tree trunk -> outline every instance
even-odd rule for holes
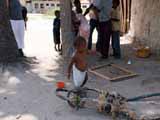
[[[69,0],[60,0],[61,6],[61,25],[62,41],[62,45],[63,49],[62,47],[63,56],[66,57],[70,57],[70,56],[73,51],[73,35],[72,31],[71,18],[71,1]]]
[[[152,51],[153,52],[158,54],[156,55],[160,55],[160,0],[132,0],[132,4],[131,27],[131,32],[133,36],[136,40],[142,42],[140,43],[148,46],[151,47]]]
[[[18,52],[18,49],[16,41],[12,30],[11,27],[10,23],[9,18],[8,10],[6,6],[6,0],[0,0],[0,62],[7,62],[15,60]]]

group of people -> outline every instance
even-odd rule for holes
[[[92,49],[92,35],[95,28],[96,28],[98,33],[96,46],[96,50],[101,53],[103,59],[104,58],[108,58],[109,55],[110,39],[112,43],[113,52],[113,56],[116,58],[121,58],[120,41],[120,5],[120,1],[118,0],[91,0],[91,4],[84,14],[85,15],[89,13],[90,19],[90,35],[88,41],[88,49]]]
[[[101,58],[104,59],[108,58],[109,54],[110,40],[111,39],[113,51],[113,56],[118,59],[122,58],[121,57],[120,42],[120,1],[118,0],[91,0],[91,4],[84,14],[85,17],[89,12],[90,18],[90,22],[89,24],[90,26],[88,38],[85,38],[88,36],[80,33],[83,33],[83,31],[87,30],[87,26],[85,30],[85,26],[81,28],[80,26],[84,23],[83,22],[80,18],[80,22],[76,24],[73,22],[76,27],[77,27],[79,23],[79,29],[75,29],[80,31],[75,32],[76,34],[76,38],[74,42],[74,45],[75,51],[68,67],[68,76],[69,80],[72,72],[72,76],[75,87],[83,87],[85,84],[87,80],[87,62],[86,58],[87,54],[90,54],[95,52],[91,50],[92,48],[92,35],[95,28],[96,28],[98,33],[96,47],[96,51],[101,53]],[[79,6],[79,2],[74,2],[76,7],[76,12],[74,12],[78,15],[80,10],[80,14],[82,13]],[[76,0],[74,1],[78,1],[80,0]]]
[[[19,1],[20,0],[6,0],[6,4],[9,12],[9,16],[12,29],[17,43],[18,49],[19,50],[18,53],[18,57],[24,57],[23,49],[24,47],[24,32],[27,27],[26,23],[27,21],[27,11],[26,7],[22,6]]]
[[[81,36],[85,38],[87,42],[87,47],[90,51],[92,48],[92,37],[94,29],[96,28],[98,34],[97,36],[96,51],[101,53],[101,58],[106,59],[104,58],[108,58],[109,54],[110,40],[111,40],[113,51],[113,56],[118,59],[121,58],[120,41],[120,1],[118,0],[90,0],[90,5],[87,9],[84,14],[82,12],[81,5],[79,0],[74,0],[73,4],[75,9],[73,10],[72,8],[72,29],[75,36]],[[56,17],[54,20],[54,26],[53,30],[55,46],[55,50],[57,51],[56,45],[58,45],[59,52],[60,50],[60,24],[60,11],[55,11],[55,15]],[[89,25],[85,16],[87,15],[88,13],[90,18]]]
[[[113,54],[114,58],[121,58],[120,41],[120,9],[119,4],[120,4],[119,0],[90,0],[91,3],[89,7],[84,14],[82,12],[81,5],[79,0],[74,0],[73,4],[74,4],[75,9],[71,11],[72,19],[72,28],[75,38],[73,46],[74,46],[74,53],[73,53],[71,61],[68,68],[68,78],[70,78],[71,72],[72,69],[73,73],[73,79],[75,86],[80,87],[84,85],[87,80],[87,62],[86,58],[87,54],[90,54],[95,52],[91,51],[92,47],[92,35],[95,28],[96,28],[98,33],[96,47],[96,51],[101,53],[101,58],[105,59],[109,57],[110,38],[112,42]],[[24,46],[24,31],[26,27],[27,16],[27,12],[26,8],[21,6],[19,0],[6,0],[7,6],[9,10],[10,21],[15,38],[16,39],[19,51],[19,56],[22,57],[24,56],[23,50]],[[58,51],[62,51],[62,47],[60,37],[60,11],[55,11],[55,16],[56,16],[53,23],[53,31],[55,46],[55,50]],[[85,17],[89,12],[90,20],[89,24]]]

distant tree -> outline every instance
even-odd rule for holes
[[[12,30],[11,27],[9,19],[9,14],[6,3],[6,0],[0,0],[0,62],[6,62],[13,61],[15,60],[17,56],[18,50],[17,44]]]

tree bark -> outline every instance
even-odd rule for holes
[[[146,46],[148,46],[151,48],[152,54],[156,54],[154,55],[160,56],[160,0],[132,0],[132,4],[131,27],[131,34],[134,38],[136,40],[135,42],[139,41],[142,45]]]
[[[9,18],[8,10],[6,4],[6,0],[0,0],[0,62],[7,62],[15,60],[17,56],[18,50],[17,44],[12,30]]]
[[[71,1],[69,0],[60,0],[61,6],[61,31],[62,35],[61,33],[62,37],[62,48],[63,56],[66,57],[70,57],[70,56],[73,51],[73,35],[71,21]]]

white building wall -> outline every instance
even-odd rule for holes
[[[55,8],[59,8],[60,6],[60,2],[56,1],[34,1],[32,2],[33,12],[36,13],[43,13],[47,11],[48,9]]]
[[[39,13],[44,13],[49,9],[54,8],[58,8],[59,10],[60,5],[60,1],[58,0],[44,0],[46,1],[40,0],[35,1],[29,0],[25,0],[26,1],[25,5],[27,8],[28,12]],[[89,6],[89,4],[88,0],[82,0],[81,3],[82,8],[85,8]],[[20,0],[23,1],[24,1],[24,0]],[[31,2],[26,2],[29,1]]]

